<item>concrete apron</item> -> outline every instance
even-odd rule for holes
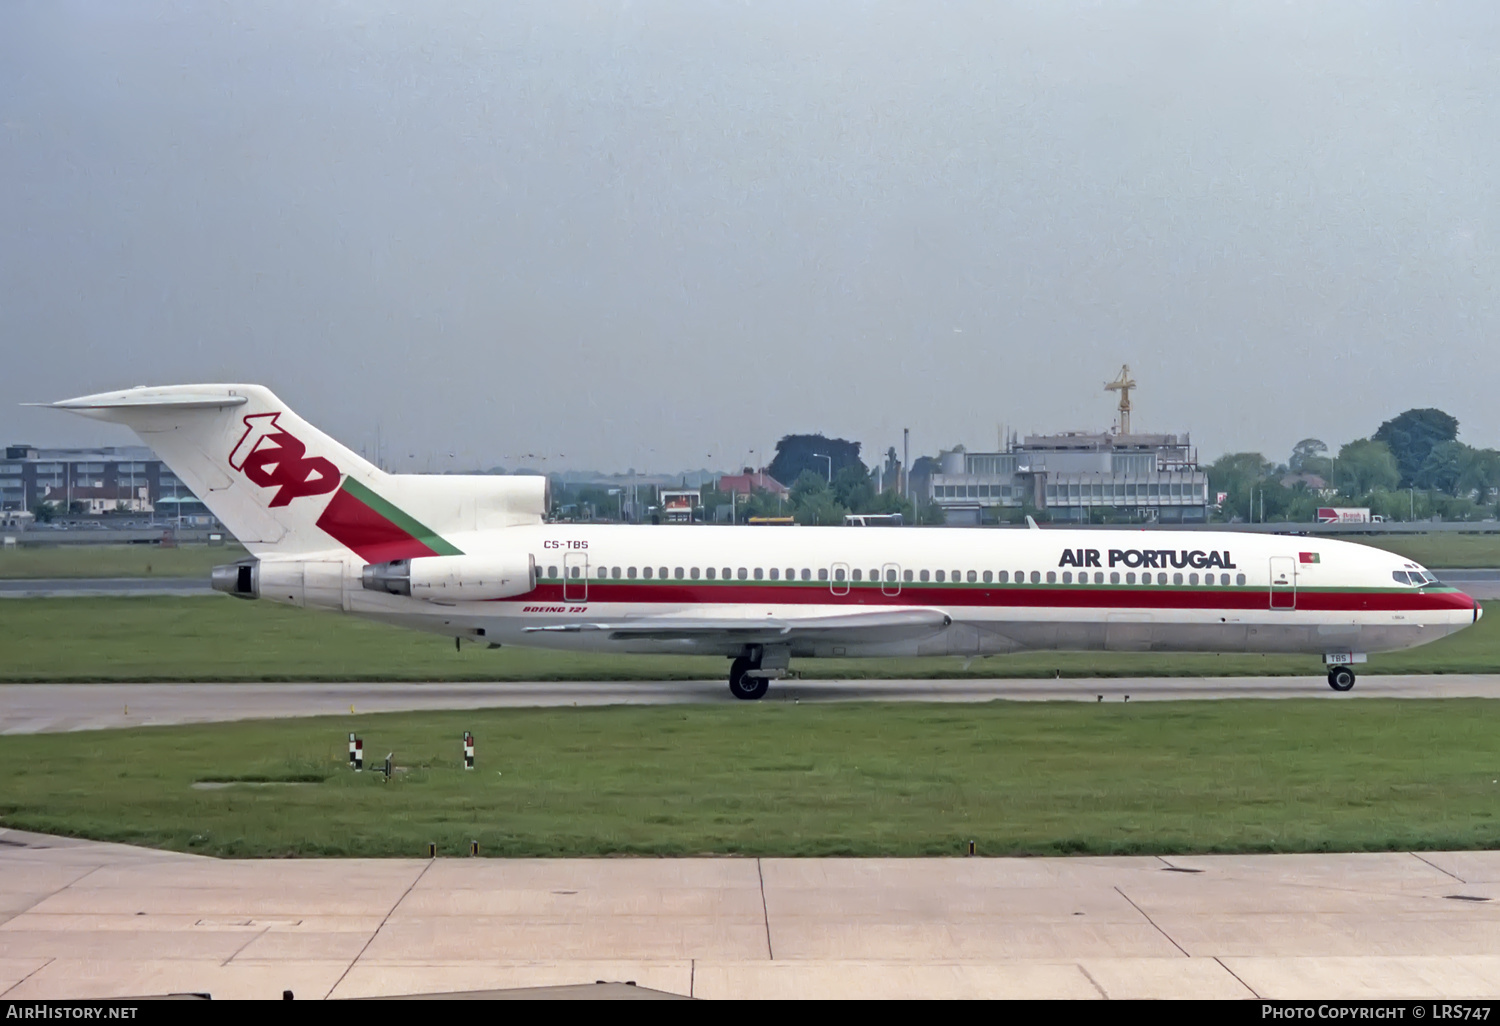
[[[633,981],[644,988],[703,998],[1165,998],[1500,998],[1500,899],[1500,877],[1500,852],[1142,858],[892,859],[221,860],[0,830],[0,996],[10,999],[99,997],[205,991],[215,998],[338,998]]]

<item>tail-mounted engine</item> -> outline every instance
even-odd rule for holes
[[[506,598],[525,594],[535,589],[535,564],[530,553],[501,556],[431,556],[365,565],[362,574],[362,586],[367,590],[440,602],[477,601]]]
[[[211,588],[239,598],[252,599],[259,597],[259,560],[253,558],[233,564],[217,566],[211,570]]]

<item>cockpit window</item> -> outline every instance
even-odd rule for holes
[[[1408,576],[1407,571],[1392,571],[1392,578],[1398,583],[1403,584],[1407,584],[1411,583]]]

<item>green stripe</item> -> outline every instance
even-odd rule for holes
[[[375,493],[351,476],[346,476],[343,487],[345,491],[368,506],[438,554],[447,556],[462,555],[462,551],[430,529]]]

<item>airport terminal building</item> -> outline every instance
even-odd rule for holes
[[[73,505],[88,513],[119,511],[174,516],[205,516],[207,512],[188,489],[147,446],[106,447],[94,449],[46,448],[23,444],[6,446],[0,464],[0,511],[31,510],[43,502],[65,509]]]
[[[1020,509],[1026,507],[1048,511],[1054,520],[1087,523],[1105,509],[1140,520],[1168,523],[1206,522],[1209,503],[1207,473],[1200,469],[1188,435],[1083,433],[1072,432],[1053,435],[1032,435],[1011,443],[1004,452],[972,453],[960,449],[942,454],[940,471],[930,478],[930,499],[945,510],[948,524],[980,523],[985,509]]]

